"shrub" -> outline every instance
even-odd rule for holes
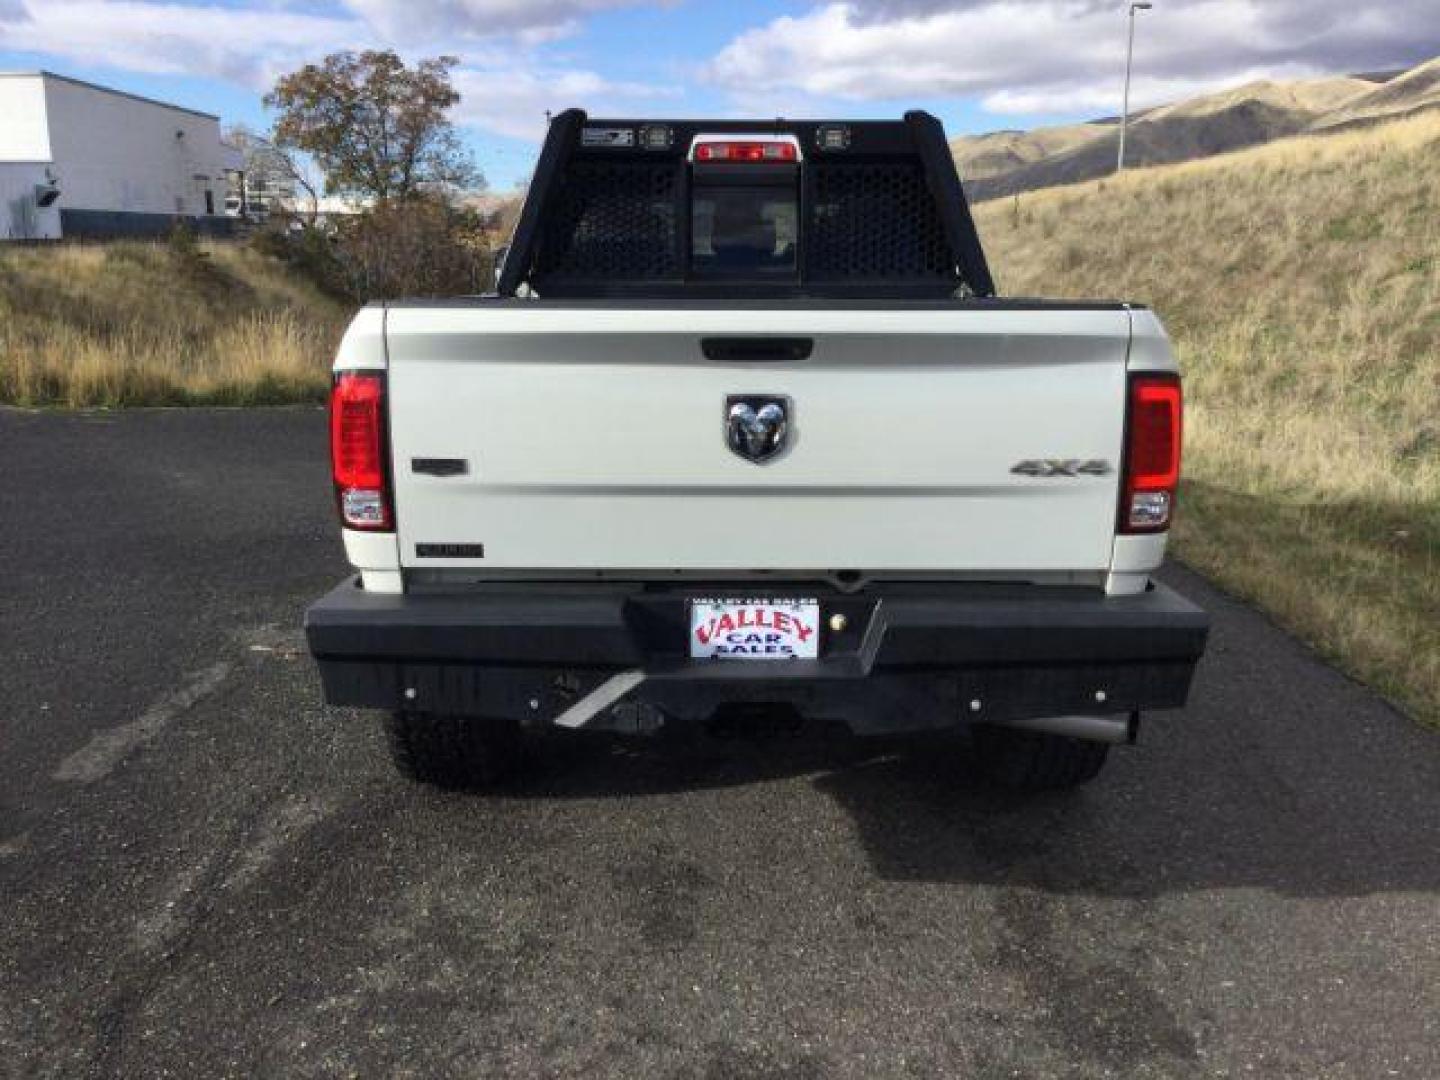
[[[437,201],[424,199],[380,204],[370,212],[340,223],[336,236],[336,251],[347,275],[352,297],[364,300],[405,296],[449,296],[482,291],[481,272],[488,262],[483,234],[475,221]]]
[[[485,223],[478,215],[451,207],[434,198],[384,202],[358,215],[333,218],[307,227],[294,218],[276,218],[255,234],[252,242],[264,253],[283,258],[332,294],[358,302],[407,296],[428,297],[463,295],[485,290],[493,261]]]
[[[191,261],[199,256],[199,248],[194,231],[183,218],[177,218],[169,231],[167,239],[168,247],[173,257],[180,261]]]

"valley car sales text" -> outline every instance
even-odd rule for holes
[[[801,613],[805,608],[796,609],[788,605],[717,603],[709,604],[713,612],[707,617],[699,617],[699,612],[708,604],[697,600],[693,631],[695,651],[714,656],[784,658],[815,654],[811,643],[818,630],[815,606],[808,607],[808,619]]]

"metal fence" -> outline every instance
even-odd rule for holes
[[[237,234],[239,222],[235,218],[216,216],[193,216],[115,211],[68,209],[62,208],[60,212],[62,236],[68,239],[165,238],[177,225],[183,223],[198,237],[228,238]]]

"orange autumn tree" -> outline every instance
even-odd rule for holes
[[[337,52],[280,79],[264,103],[278,113],[274,128],[276,145],[306,153],[324,175],[326,193],[372,199],[378,202],[403,201],[428,192],[479,186],[479,175],[457,136],[447,112],[461,100],[450,78],[458,59],[444,56],[421,60],[409,68],[394,51]]]

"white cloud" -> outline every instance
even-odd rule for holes
[[[338,49],[402,45],[417,51],[488,55],[503,48],[516,57],[515,45],[533,45],[573,31],[584,16],[609,9],[668,0],[343,0],[345,9],[335,15],[317,15],[290,7],[288,0],[252,0],[252,7],[178,3],[169,0],[0,0],[0,44],[8,49],[37,52],[81,62],[155,73],[206,74],[253,86],[267,85],[276,74]]]
[[[456,37],[478,38],[482,37],[515,36],[531,42],[546,40],[573,31],[584,17],[606,10],[648,4],[655,0],[344,0],[345,5],[387,36],[403,42],[420,39],[435,41]]]
[[[28,4],[21,17],[0,15],[0,38],[8,49],[36,52],[77,62],[150,73],[203,75],[219,78],[257,89],[268,88],[276,75],[326,52],[352,46],[363,38],[363,27],[350,20],[281,11],[192,6],[134,0],[107,3],[100,0],[47,0]]]
[[[611,81],[593,72],[573,69],[556,70],[512,67],[464,68],[455,72],[455,84],[462,98],[454,116],[459,124],[517,138],[536,140],[544,134],[546,110],[556,112],[576,105],[597,116],[609,112],[623,114],[652,111],[642,106],[670,96],[671,92],[659,87]]]
[[[9,15],[0,0],[0,38],[8,48],[35,52],[75,62],[157,74],[179,74],[221,79],[261,92],[269,89],[279,75],[340,49],[386,46],[390,39],[359,17],[311,15],[274,7],[248,8],[185,5],[145,0],[31,0],[26,11]],[[549,66],[535,59],[534,51],[499,40],[469,41],[460,49],[427,43],[424,52],[460,52],[463,64],[453,74],[462,99],[453,116],[460,125],[500,135],[537,139],[544,132],[544,111],[579,105],[595,111],[632,109],[637,102],[665,98],[670,92],[662,88],[609,80],[590,70]],[[490,11],[508,32],[535,33],[550,18],[562,20],[608,0],[526,4],[523,0],[464,0],[470,9]],[[434,0],[432,8],[461,6],[458,1]],[[374,8],[384,6],[377,0],[364,0]]]
[[[1125,29],[1123,0],[989,0],[852,0],[821,5],[799,16],[785,16],[736,36],[708,65],[705,78],[728,89],[739,101],[761,103],[767,96],[803,94],[818,100],[909,100],[951,96],[976,98],[996,113],[1112,109],[1118,102]],[[1155,11],[1140,13],[1135,95],[1139,104],[1154,103],[1259,76],[1292,77],[1406,65],[1440,52],[1440,7],[1431,0],[1392,0],[1387,5],[1360,6],[1346,0],[1157,0]]]

